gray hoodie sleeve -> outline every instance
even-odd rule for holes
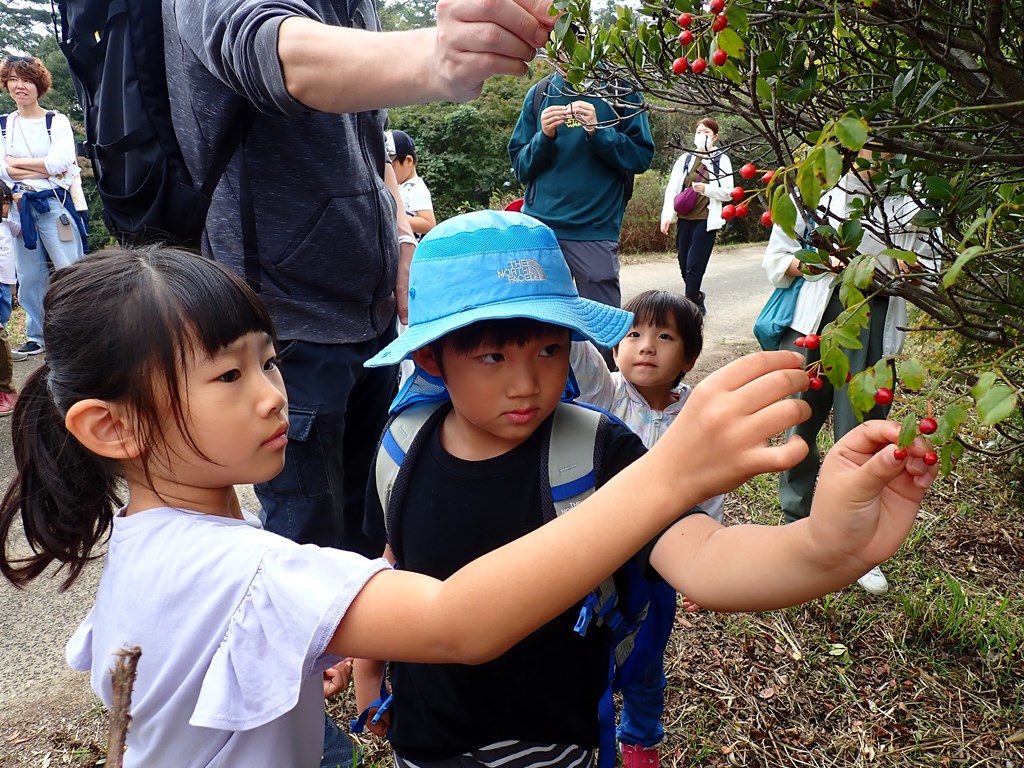
[[[295,115],[312,111],[289,94],[285,87],[282,69],[277,52],[279,26],[286,18],[298,16],[324,22],[312,7],[298,0],[172,0],[173,18],[181,45],[189,50],[213,76],[263,111]]]

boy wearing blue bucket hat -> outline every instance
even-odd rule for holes
[[[575,390],[568,361],[572,339],[613,347],[631,326],[632,314],[579,297],[552,230],[521,213],[484,211],[450,218],[428,233],[414,255],[410,277],[409,330],[366,363],[370,366],[396,364],[410,355],[418,367],[391,407],[395,418],[378,451],[367,497],[366,534],[389,542],[385,555],[404,569],[445,579],[469,562],[542,526],[576,498],[603,484],[645,452],[641,441],[621,424],[600,416],[573,460],[563,460],[562,415],[585,409],[559,404]],[[883,560],[903,541],[934,470],[922,464],[923,446],[911,446],[912,459],[897,459],[889,446],[898,437],[899,425],[873,422],[833,448],[823,468],[813,515],[797,527],[722,526],[694,507],[616,574],[615,588],[628,599],[627,568],[666,581],[709,609],[758,610],[794,605],[853,582],[868,563]],[[487,765],[572,767],[593,765],[601,738],[598,709],[608,684],[613,631],[599,621],[602,587],[498,658],[478,666],[399,664],[390,666],[392,699],[387,715],[370,730],[389,736],[399,768]],[[701,433],[690,454],[677,456],[676,472],[699,488],[692,501],[732,489],[713,478],[750,460],[735,454],[721,425],[747,423],[764,451],[782,451],[772,469],[801,459],[807,448],[796,443],[768,448],[763,441],[806,413],[786,392],[807,387],[796,358],[745,358],[719,370],[693,391],[687,410],[668,434]],[[383,663],[356,661],[357,701],[364,710],[380,688]],[[754,383],[774,390],[769,397],[733,397]],[[654,477],[637,494],[655,493],[668,478]],[[551,562],[552,580],[559,579],[559,562]],[[897,488],[881,502],[882,490]]]

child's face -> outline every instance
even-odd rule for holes
[[[690,371],[694,362],[688,359],[681,335],[673,325],[662,326],[658,325],[634,324],[613,353],[615,361],[624,378],[629,381],[641,391],[667,392],[671,389],[680,373]]]
[[[521,347],[514,344],[496,345],[486,343],[466,354],[446,350],[443,357],[444,377],[454,408],[442,431],[442,441],[447,451],[462,458],[476,460],[501,455],[525,441],[555,409],[564,392],[568,375],[571,334],[568,329],[554,328]]]
[[[168,428],[167,450],[156,452],[152,469],[155,478],[165,475],[162,482],[169,483],[168,498],[191,492],[197,499],[190,507],[205,512],[204,502],[216,506],[217,493],[236,484],[263,482],[276,476],[283,467],[287,435],[287,401],[282,376],[276,364],[276,352],[268,335],[250,332],[208,359],[201,353],[189,360],[181,395],[189,432],[195,444],[206,457],[199,456],[175,427]]]

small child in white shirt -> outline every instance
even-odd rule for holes
[[[634,314],[633,326],[612,352],[619,372],[609,372],[603,358],[595,347],[586,342],[573,342],[571,354],[571,366],[580,389],[579,400],[602,408],[620,419],[640,437],[646,447],[650,448],[665,432],[681,410],[693,388],[681,381],[693,367],[703,349],[703,320],[698,306],[680,294],[658,290],[650,290],[639,294],[623,307]],[[724,496],[717,496],[699,505],[715,520],[722,522]]]
[[[7,334],[6,327],[13,310],[13,287],[16,281],[15,266],[14,239],[20,235],[21,228],[19,223],[10,217],[11,208],[14,203],[12,190],[0,180],[0,206],[2,218],[0,222],[0,417],[7,416],[13,412],[17,397],[13,384],[13,361],[27,359],[27,354],[12,351]]]
[[[617,417],[639,436],[648,450],[663,435],[680,412],[693,388],[681,381],[693,367],[703,347],[703,317],[699,306],[680,294],[658,290],[650,290],[638,294],[622,308],[635,314],[632,327],[611,351],[619,372],[610,372],[599,350],[588,342],[573,342],[570,356],[571,367],[580,390],[579,400],[601,408]],[[625,768],[660,765],[658,746],[664,735],[661,719],[664,708],[664,690],[667,684],[661,658],[651,661],[651,669],[623,688],[623,704],[617,734]],[[659,585],[651,591],[651,602],[642,632],[653,633],[663,649],[667,646],[674,622],[676,599],[672,589]],[[700,507],[711,517],[720,523],[723,517],[724,495],[718,495],[701,503]],[[683,607],[688,611],[699,611],[699,605],[683,596]]]

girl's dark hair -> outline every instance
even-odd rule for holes
[[[641,293],[630,300],[623,308],[634,313],[634,325],[666,326],[675,327],[683,342],[686,359],[693,364],[701,353],[703,344],[703,317],[697,304],[681,294],[660,290],[649,290]],[[674,385],[678,385],[683,377],[682,372]]]
[[[109,529],[119,501],[116,488],[121,477],[119,462],[89,453],[65,428],[65,415],[74,403],[93,398],[122,404],[130,415],[134,434],[143,448],[141,463],[147,472],[153,448],[162,442],[167,430],[176,427],[191,442],[186,430],[186,406],[181,397],[187,361],[192,354],[213,354],[249,332],[273,334],[273,324],[264,306],[244,282],[211,260],[171,248],[156,246],[139,250],[110,249],[99,252],[54,273],[44,301],[44,340],[47,362],[30,376],[19,396],[11,422],[16,474],[0,506],[0,573],[17,586],[24,586],[56,561],[69,569],[62,590],[74,582]],[[11,557],[10,540],[19,518],[33,554],[20,558]]]
[[[7,204],[13,204],[13,191],[0,179],[0,205]]]
[[[443,373],[443,354],[449,351],[459,354],[466,354],[485,344],[498,346],[512,345],[521,347],[554,331],[564,330],[567,334],[572,332],[568,328],[528,318],[509,318],[479,321],[452,331],[429,345],[431,350]]]

